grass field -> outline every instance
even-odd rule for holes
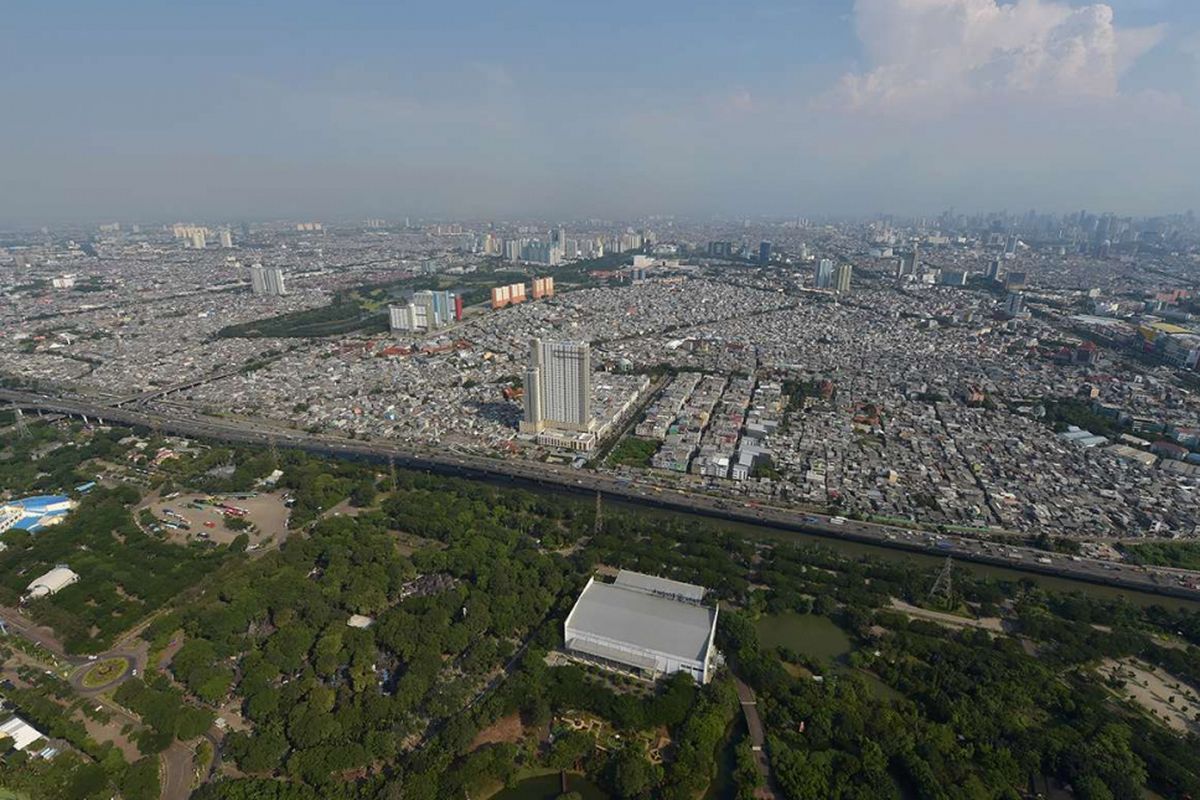
[[[614,447],[607,460],[610,465],[621,465],[646,468],[650,466],[652,457],[657,450],[659,445],[658,441],[629,436],[623,439]]]
[[[122,675],[127,668],[127,663],[124,659],[114,658],[95,663],[85,674],[82,683],[84,688],[96,688],[107,685]]]

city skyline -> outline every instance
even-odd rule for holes
[[[9,191],[0,203],[0,224],[7,226],[121,217],[224,218],[296,216],[618,216],[655,213],[704,215],[934,213],[941,209],[1105,207],[1121,214],[1154,214],[1195,207],[1200,127],[1200,10],[1180,0],[1094,4],[1033,0],[999,5],[993,0],[862,0],[803,7],[761,0],[738,9],[684,8],[675,3],[552,11],[538,3],[505,12],[485,7],[407,11],[360,6],[337,10],[212,6],[200,21],[182,9],[125,3],[99,9],[76,3],[54,19],[32,5],[15,10],[4,65],[3,93],[18,113],[0,136],[9,164]],[[471,55],[447,63],[445,52]]]

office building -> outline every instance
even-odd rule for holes
[[[836,268],[834,278],[834,289],[837,293],[842,294],[848,293],[851,287],[852,271],[852,266],[848,264],[841,264]]]
[[[250,267],[251,287],[252,293],[257,295],[280,296],[286,294],[282,269],[278,267],[265,267],[260,264],[255,264]]]
[[[961,270],[943,270],[940,279],[940,284],[948,286],[965,286],[967,282],[968,272]]]
[[[815,272],[814,281],[814,288],[821,289],[829,289],[832,285],[834,269],[832,259],[824,258],[818,262]]]
[[[772,249],[772,243],[768,241],[762,241],[759,246],[758,255],[758,264],[765,265],[770,262]]]
[[[733,246],[732,242],[726,241],[712,241],[708,243],[707,250],[708,256],[716,258],[727,258],[731,256],[733,252]]]
[[[1001,262],[1001,258],[994,258],[990,261],[987,276],[988,279],[994,282],[998,282],[1000,277]]]
[[[520,427],[524,433],[538,433],[547,428],[575,431],[590,431],[592,423],[591,414],[591,382],[590,345],[585,342],[561,341],[545,341],[535,338],[531,340],[530,361],[526,371],[524,383],[524,418]]]
[[[1007,298],[1004,307],[1004,313],[1010,317],[1016,317],[1021,315],[1024,310],[1023,302],[1024,298],[1021,293],[1011,292]]]
[[[574,658],[608,668],[631,672],[650,679],[685,671],[700,685],[712,679],[715,653],[714,639],[719,607],[703,605],[704,587],[620,569],[612,584],[590,578],[564,623],[564,644],[566,652]]]

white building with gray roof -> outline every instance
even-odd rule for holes
[[[703,605],[704,587],[621,569],[613,583],[607,583],[591,577],[564,624],[565,647],[568,653],[583,660],[633,671],[654,678],[684,670],[699,683],[707,683],[712,677],[715,652],[714,639],[719,607]]]

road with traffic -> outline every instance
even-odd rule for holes
[[[494,482],[502,482],[609,496],[650,506],[912,552],[939,555],[1030,572],[1200,601],[1200,574],[1178,570],[1152,569],[1115,562],[1047,553],[1033,548],[1008,545],[969,535],[950,535],[806,512],[761,503],[739,502],[678,488],[664,488],[590,470],[511,458],[479,456],[451,450],[359,441],[280,428],[265,421],[215,419],[195,413],[162,414],[142,408],[108,406],[89,399],[58,397],[0,388],[0,400],[27,410],[50,412],[228,442],[295,448],[318,454],[383,463],[391,461],[398,467]]]

